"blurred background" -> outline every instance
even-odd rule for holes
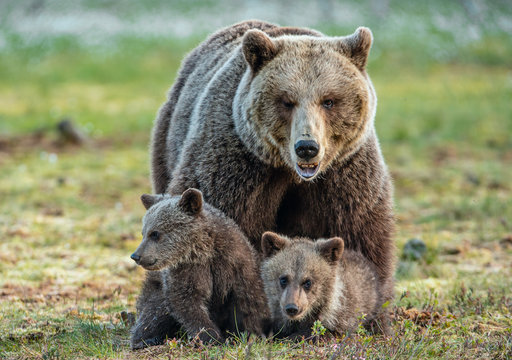
[[[153,101],[159,104],[172,81],[181,58],[210,32],[245,19],[257,18],[283,25],[312,27],[332,36],[350,34],[360,25],[372,28],[375,38],[369,69],[377,84],[384,79],[407,84],[408,77],[421,73],[425,80],[432,79],[449,66],[451,70],[438,79],[447,89],[453,82],[454,73],[468,71],[472,67],[480,72],[511,66],[512,4],[508,1],[459,0],[418,2],[385,0],[361,1],[316,0],[312,1],[258,1],[254,0],[184,1],[77,0],[71,1],[30,0],[0,2],[0,43],[3,93],[0,131],[5,134],[34,129],[34,125],[45,126],[60,116],[72,116],[81,111],[76,120],[95,136],[112,132],[148,129],[147,109],[156,110]],[[493,131],[474,123],[474,111],[459,109],[448,125],[433,104],[424,104],[421,110],[433,117],[430,132],[466,123],[478,126],[466,130],[475,138]],[[132,86],[138,86],[141,91],[134,91],[128,103],[113,105],[122,91],[110,91],[109,86],[125,83],[125,91]],[[406,117],[419,134],[428,121],[416,121],[419,111],[409,112],[405,106],[395,117]],[[484,97],[488,93],[482,84],[467,84]],[[408,136],[415,131],[404,124],[401,133],[394,136]],[[95,99],[83,109],[85,98],[94,94]],[[434,84],[414,84],[415,92]],[[510,74],[504,73],[504,86],[510,83]],[[79,84],[88,85],[78,90],[72,86]],[[380,115],[387,117],[390,113],[387,108]],[[98,101],[108,107],[100,110]],[[426,93],[435,93],[437,89],[430,88]],[[463,107],[450,100],[451,106]],[[121,117],[124,126],[117,126]]]
[[[467,310],[475,296],[483,296],[500,334],[510,334],[512,302],[496,304],[497,294],[511,294],[512,225],[512,2],[505,0],[351,1],[163,0],[134,1],[122,0],[1,0],[0,11],[0,357],[53,351],[63,356],[79,351],[81,355],[108,357],[126,347],[128,332],[117,315],[122,311],[132,311],[144,273],[128,258],[140,240],[141,218],[144,212],[138,196],[150,192],[148,143],[153,120],[172,83],[183,57],[211,32],[246,19],[260,19],[284,25],[314,28],[332,36],[351,34],[358,26],[369,26],[375,35],[368,68],[379,98],[376,125],[384,156],[394,179],[397,226],[397,307],[425,308],[434,297],[437,306],[473,323],[488,325],[487,319]],[[89,352],[88,341],[98,345]]]

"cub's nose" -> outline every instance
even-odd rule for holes
[[[313,140],[300,140],[295,144],[294,148],[297,155],[299,157],[302,159],[309,160],[317,155],[319,151],[319,146],[317,142]]]
[[[298,308],[296,304],[290,303],[285,306],[285,311],[287,315],[293,316],[297,314],[298,312]]]
[[[134,260],[137,264],[140,260],[140,256],[135,253],[131,254],[130,258]]]

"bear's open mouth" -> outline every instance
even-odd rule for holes
[[[301,163],[297,162],[295,168],[298,175],[305,179],[309,179],[315,176],[317,173],[319,169],[319,163],[314,163],[310,164],[306,163]]]

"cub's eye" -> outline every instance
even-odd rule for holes
[[[288,277],[284,276],[283,276],[279,278],[280,284],[282,288],[285,288],[287,286],[288,282]]]
[[[330,99],[326,99],[328,100],[324,100],[322,106],[323,104],[323,107],[327,109],[331,109],[333,107],[334,103],[334,101]]]
[[[157,241],[159,239],[160,235],[158,231],[154,231],[150,233],[149,238],[152,240]]]
[[[307,279],[309,280],[304,281],[302,287],[303,285],[303,288],[307,291],[311,289],[312,284],[311,280]]]
[[[281,102],[282,100],[282,105],[287,109],[293,109],[295,105],[293,102],[287,99],[282,99]]]

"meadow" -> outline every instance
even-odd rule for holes
[[[138,36],[128,33],[116,37],[112,47],[78,43],[76,36],[49,36],[42,41],[30,42],[1,22],[0,87],[0,359],[145,358],[183,358],[396,359],[506,359],[512,357],[512,102],[512,37],[501,31],[482,31],[479,38],[463,42],[433,28],[417,39],[407,33],[393,38],[387,24],[368,17],[366,24],[374,29],[375,42],[368,68],[379,98],[376,125],[383,153],[394,180],[396,221],[396,297],[389,309],[393,314],[394,335],[386,339],[360,330],[349,336],[325,336],[318,344],[306,339],[298,343],[237,337],[224,346],[191,346],[186,339],[171,339],[164,345],[134,352],[129,349],[129,322],[123,314],[135,312],[135,302],[145,273],[129,257],[140,241],[141,218],[145,211],[138,197],[151,191],[148,147],[153,119],[164,99],[184,55],[200,42],[205,32],[180,37]],[[70,118],[89,139],[80,146],[61,141],[56,124],[64,118]],[[426,244],[426,251],[418,260],[402,250],[409,239],[419,239]],[[328,23],[319,29],[330,35],[347,34],[355,29]],[[433,36],[437,45],[424,39]],[[504,15],[512,19],[512,10]]]

